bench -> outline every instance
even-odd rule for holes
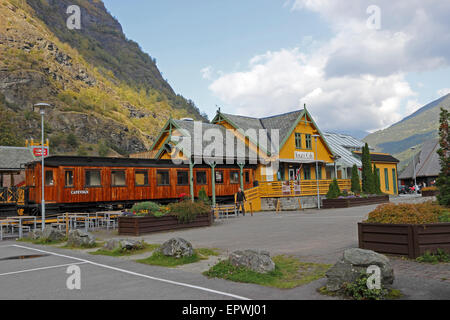
[[[213,209],[214,214],[216,218],[221,218],[225,216],[227,218],[231,215],[237,216],[237,209],[235,204],[231,204],[227,205],[216,205]]]

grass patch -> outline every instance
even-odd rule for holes
[[[56,245],[61,244],[67,241],[67,238],[65,238],[61,240],[53,241],[55,240],[45,239],[37,239],[21,238],[23,239],[18,239],[15,241],[30,243],[38,245]]]
[[[326,272],[331,266],[327,264],[308,263],[302,262],[291,256],[280,255],[273,258],[275,265],[275,270],[266,274],[262,274],[243,267],[234,267],[227,259],[220,262],[207,271],[203,273],[206,277],[221,278],[232,281],[238,282],[251,283],[283,289],[288,289],[303,285],[324,277]]]
[[[78,246],[68,245],[67,243],[64,245],[59,248],[68,249],[74,249],[72,250],[80,249],[78,250],[88,249],[97,248],[103,245],[103,242],[95,242],[95,244],[91,246],[87,245],[83,245],[79,247]]]
[[[220,254],[214,249],[204,248],[194,249],[194,253],[192,256],[186,257],[177,258],[163,255],[160,251],[155,251],[149,258],[137,260],[137,262],[152,265],[162,266],[169,267],[174,267],[186,264],[195,263],[201,260],[206,260],[210,256],[217,256]]]
[[[417,258],[416,259],[417,262],[424,263],[438,264],[439,263],[446,263],[450,262],[450,255],[445,252],[445,251],[441,249],[437,249],[436,253],[425,252],[425,254]]]
[[[122,256],[128,256],[133,255],[140,254],[153,251],[160,247],[160,245],[156,244],[150,244],[144,243],[144,247],[143,249],[133,250],[123,250],[119,248],[118,248],[114,250],[108,250],[101,248],[98,250],[93,252],[89,252],[90,254],[95,255],[101,255],[117,257]]]

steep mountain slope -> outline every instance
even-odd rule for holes
[[[137,44],[126,39],[118,22],[108,14],[101,1],[91,0],[66,1],[36,0],[0,0],[0,113],[0,127],[7,125],[15,131],[15,137],[0,135],[0,143],[14,144],[27,138],[40,138],[40,126],[39,115],[31,110],[34,102],[43,101],[51,103],[54,107],[46,118],[46,135],[51,139],[51,152],[87,154],[123,154],[144,150],[152,142],[158,130],[171,115],[175,118],[189,116],[198,119],[204,119],[193,103],[174,93],[171,87],[162,77],[153,60],[139,49]],[[82,30],[70,30],[66,27],[67,7],[75,3],[81,7]]]
[[[378,131],[367,136],[364,140],[379,151],[392,154],[402,161],[406,161],[411,158],[412,154],[411,147],[416,146],[421,146],[423,142],[438,137],[439,118],[440,108],[442,107],[450,109],[450,93],[428,104],[402,120],[386,129]]]

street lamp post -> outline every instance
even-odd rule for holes
[[[321,208],[320,201],[319,181],[318,174],[319,173],[318,166],[318,154],[317,156],[318,148],[318,139],[319,135],[313,135],[313,136],[315,140],[316,151],[315,154],[316,170],[316,174],[317,192],[317,199],[318,209],[320,209]]]
[[[33,106],[35,108],[39,108],[40,113],[41,117],[41,191],[42,189],[41,197],[42,195],[41,202],[41,208],[42,230],[46,229],[45,228],[45,191],[44,193],[45,185],[45,180],[44,173],[45,175],[44,166],[44,121],[45,109],[51,107],[49,104],[45,103],[38,103]]]
[[[416,195],[417,193],[417,188],[416,173],[415,156],[414,152],[416,148],[417,147],[411,147],[411,149],[413,152],[412,159],[413,157],[413,161],[414,177],[414,191]]]

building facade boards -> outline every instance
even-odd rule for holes
[[[353,164],[361,168],[360,152],[365,144],[351,136],[331,133],[322,133],[306,108],[291,112],[263,118],[258,118],[228,114],[218,110],[211,123],[202,123],[202,132],[196,132],[194,121],[187,119],[178,120],[170,119],[164,126],[152,147],[147,154],[155,158],[166,159],[180,159],[193,162],[196,157],[207,163],[217,160],[220,156],[214,159],[206,157],[201,152],[207,148],[210,142],[202,138],[207,129],[214,129],[224,137],[232,131],[233,137],[233,142],[228,142],[224,139],[223,152],[233,150],[235,156],[233,161],[244,166],[252,161],[258,160],[254,175],[257,181],[321,180],[340,179],[350,179]],[[397,166],[398,160],[387,154],[372,154],[372,162],[375,163],[380,173],[380,183],[382,191],[389,194],[397,194]],[[260,130],[267,130],[267,143],[261,144],[251,133]],[[186,135],[192,137],[190,148],[179,147],[176,142]],[[238,141],[245,146],[245,154],[240,150]],[[277,130],[278,134],[273,134],[273,130]]]

